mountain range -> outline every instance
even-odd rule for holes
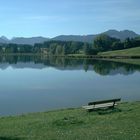
[[[5,37],[6,36],[1,36],[0,39],[0,43],[7,43],[24,44],[28,44],[32,45],[36,43],[43,43],[43,42],[52,40],[59,41],[74,41],[85,42],[92,43],[95,38],[99,35],[101,34],[105,34],[111,37],[113,37],[117,38],[121,40],[123,40],[129,37],[130,38],[134,38],[140,36],[140,35],[132,31],[128,30],[119,31],[115,30],[109,30],[107,31],[102,33],[89,35],[60,35],[53,38],[41,37],[42,36],[38,37],[33,37],[29,38],[21,37],[15,37],[11,39],[11,40]]]

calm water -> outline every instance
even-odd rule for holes
[[[81,59],[77,60],[73,59],[55,58],[54,57],[50,58],[25,56],[9,56],[7,57],[0,57],[0,115],[12,115],[25,113],[30,112],[35,112],[46,111],[61,108],[80,107],[86,104],[90,101],[101,100],[105,99],[118,98],[122,98],[123,101],[131,101],[140,100],[140,65],[133,65],[113,62],[97,60],[83,60]]]

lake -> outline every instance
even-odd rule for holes
[[[129,64],[125,63],[108,61],[103,60],[85,59],[68,59],[57,57],[35,56],[0,56],[0,114],[1,116],[21,114],[25,113],[46,111],[65,108],[81,107],[91,101],[109,99],[116,98],[120,98],[124,101],[136,101],[140,100],[140,65]]]

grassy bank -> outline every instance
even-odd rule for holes
[[[96,58],[94,59],[98,58],[96,59],[101,58],[111,58],[111,59],[115,58],[113,59],[117,58],[121,58],[125,59],[126,57],[126,59],[135,58],[140,58],[140,47],[136,47],[136,48],[125,49],[121,50],[111,51],[104,52],[100,52],[96,55],[86,55],[83,53],[78,54],[74,54],[60,55],[62,54],[58,55],[49,55],[52,56],[57,57],[72,58],[90,58],[88,59],[92,58],[90,59],[94,58],[92,59]],[[5,54],[1,54],[0,56],[27,56],[25,55],[30,56],[49,56],[48,54],[40,53],[3,53]]]
[[[100,52],[96,55],[92,55],[78,54],[70,54],[62,56],[61,55],[57,57],[61,57],[76,58],[94,58],[96,59],[101,58],[105,59],[103,58],[116,59],[116,58],[119,59],[117,58],[124,59],[129,59],[136,58],[134,59],[138,58],[139,60],[140,56],[140,47],[136,47],[136,48],[125,49],[121,50],[111,51],[104,52]]]
[[[140,119],[139,121],[140,115],[140,102],[136,102],[134,103],[127,103],[119,104],[117,108],[113,110],[101,111],[91,112],[89,113],[82,109],[71,109],[61,110],[43,113],[38,113],[19,116],[11,117],[0,117],[0,140],[56,140],[138,140],[140,137]]]
[[[136,48],[125,49],[123,50],[111,51],[99,53],[99,55],[104,56],[139,56],[140,58],[140,47],[136,47]]]

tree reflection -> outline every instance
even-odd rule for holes
[[[54,67],[61,70],[77,70],[82,69],[86,72],[88,71],[92,71],[92,70],[101,75],[109,75],[120,74],[124,74],[126,75],[134,73],[136,71],[140,71],[140,65],[129,64],[125,63],[109,61],[92,59],[77,59],[62,57],[46,56],[36,55],[3,55],[5,56],[0,56],[0,64],[7,64],[12,65],[14,64],[15,68],[18,67],[20,67],[20,63],[28,63],[30,64],[31,62],[35,65],[38,64],[42,64],[44,67],[49,66]],[[29,68],[31,66],[29,65],[28,65]],[[0,66],[1,69],[1,65]],[[37,68],[36,66],[35,68]]]

